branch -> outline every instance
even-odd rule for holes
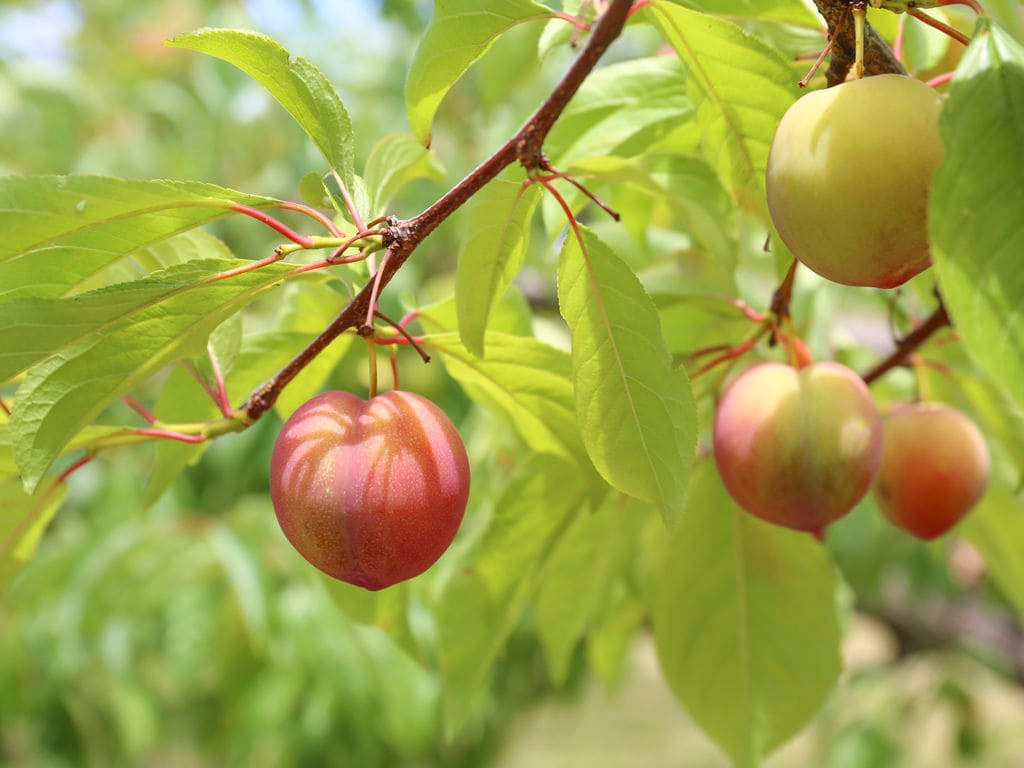
[[[389,257],[381,263],[379,281],[371,279],[327,328],[277,374],[251,395],[242,408],[248,419],[256,420],[273,405],[283,388],[340,334],[363,323],[370,309],[370,299],[374,284],[378,283],[382,290],[422,241],[445,220],[507,167],[517,161],[529,170],[539,168],[543,161],[542,147],[548,133],[573,96],[609,46],[621,34],[631,6],[631,0],[615,0],[594,26],[587,44],[549,96],[516,134],[441,198],[414,218],[402,221],[391,219],[384,241]]]
[[[938,308],[919,326],[907,336],[898,342],[895,351],[876,365],[862,377],[866,384],[870,384],[893,368],[903,364],[913,351],[920,347],[928,338],[941,328],[951,325],[951,321],[944,305],[940,300]]]
[[[855,32],[852,24],[842,24],[844,20],[850,12],[848,0],[815,0],[815,4],[827,23],[830,40],[835,34],[836,29],[841,29],[833,44],[830,65],[826,73],[826,79],[829,87],[844,81],[852,66],[855,58]],[[883,41],[869,24],[866,28],[865,43],[865,74],[872,75],[887,73],[907,74],[905,69],[896,58],[888,44]]]
[[[903,657],[926,649],[954,646],[983,649],[989,658],[997,661],[1016,682],[1024,684],[1024,634],[1018,621],[1009,613],[987,605],[977,598],[969,597],[953,601],[943,598],[927,598],[898,594],[891,594],[883,597],[877,605],[858,604],[857,608],[883,622],[894,632],[898,645],[898,656]]]

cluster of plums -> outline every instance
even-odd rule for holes
[[[933,539],[951,529],[982,496],[988,479],[990,461],[984,439],[972,421],[959,411],[945,404],[917,403],[901,405],[882,419],[864,382],[853,371],[835,362],[822,362],[798,369],[779,363],[760,363],[743,372],[727,389],[716,412],[713,437],[715,457],[724,485],[739,505],[756,516],[773,523],[822,536],[827,526],[851,511],[873,485],[876,504],[893,524],[920,538]]]
[[[314,397],[294,412],[279,433],[271,459],[271,496],[280,526],[288,540],[307,561],[332,577],[371,590],[378,590],[421,574],[449,548],[463,517],[469,495],[470,473],[466,449],[454,425],[439,407],[420,395],[398,390],[381,393],[367,401],[345,391],[328,391]]]
[[[928,539],[948,530],[977,501],[987,481],[988,457],[983,439],[968,418],[946,406],[915,404],[897,409],[883,422],[863,382],[852,371],[832,362],[795,369],[779,364],[759,364],[741,375],[723,396],[714,426],[715,455],[725,486],[744,509],[770,522],[821,534],[828,525],[851,510],[874,482],[879,506],[895,525]],[[310,563],[333,577],[374,591],[413,577],[430,567],[451,544],[465,511],[469,489],[469,464],[456,428],[438,407],[415,393],[390,391],[365,401],[350,393],[333,391],[314,397],[291,415],[274,446],[270,494],[285,536]],[[800,262],[831,280],[850,285],[894,287],[928,267],[927,192],[942,150],[937,128],[940,99],[924,83],[905,77],[885,74],[806,95],[787,112],[779,126],[770,152],[766,182],[769,208],[780,236]]]
[[[964,414],[946,405],[918,403],[902,405],[882,419],[862,379],[841,364],[826,362],[797,369],[774,363],[756,365],[734,380],[719,404],[714,427],[714,453],[725,486],[742,508],[767,521],[821,535],[827,526],[850,511],[873,486],[877,505],[893,524],[923,539],[933,539],[950,529],[981,498],[989,473],[989,455],[979,430]],[[778,126],[768,157],[766,187],[769,210],[778,233],[797,259],[822,276],[841,284],[887,288],[898,286],[930,266],[927,228],[928,195],[933,173],[944,153],[938,129],[941,98],[923,82],[901,75],[879,75],[804,95],[788,110]]]

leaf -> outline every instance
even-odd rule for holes
[[[62,296],[109,264],[141,248],[230,214],[229,206],[239,203],[253,207],[270,207],[278,202],[270,198],[254,196],[199,182],[139,181],[93,176],[0,177],[0,230],[5,234],[0,243],[0,298]]]
[[[797,88],[790,65],[779,53],[730,22],[674,5],[664,0],[652,0],[648,7],[657,26],[688,67],[687,88],[691,101],[698,106],[696,119],[702,130],[704,154],[738,202],[757,211],[765,210],[764,178],[770,144],[779,120],[797,96]]]
[[[798,731],[822,705],[841,671],[835,573],[825,549],[809,535],[765,523],[744,512],[730,500],[710,460],[696,470],[689,507],[672,536],[653,599],[655,641],[662,670],[674,693],[702,729],[743,768],[756,765],[764,755]]]
[[[55,478],[39,488],[33,496],[26,494],[19,479],[12,477],[0,482],[0,593],[31,559],[38,543],[50,521],[58,510],[67,492],[67,486]]]
[[[1019,494],[1012,492],[998,476],[994,476],[978,507],[965,518],[959,530],[980,551],[995,582],[1016,611],[1019,617],[1024,617],[1024,501]]]
[[[940,132],[947,151],[934,176],[929,215],[932,253],[946,305],[972,359],[1020,405],[1024,405],[1024,271],[1019,258],[1024,251],[1024,187],[1020,182],[1020,169],[1024,167],[1024,48],[994,24],[979,31],[965,53],[940,116]]]
[[[459,333],[465,347],[478,356],[484,356],[486,331],[492,307],[503,294],[520,269],[528,243],[530,222],[542,191],[535,185],[525,188],[519,183],[495,179],[476,195],[468,211],[467,232],[458,260],[455,285]]]
[[[233,64],[261,84],[290,114],[314,142],[332,170],[337,171],[349,191],[353,189],[354,163],[354,134],[348,112],[331,83],[317,67],[303,57],[291,59],[288,52],[269,36],[249,31],[210,28],[175,36],[167,45],[201,52]]]
[[[686,75],[677,58],[651,57],[610,64],[597,70],[588,77],[554,126],[545,143],[545,150],[561,168],[578,159],[613,155],[624,144],[640,134],[656,137],[660,126],[662,133],[689,119],[695,109],[686,94]]]
[[[688,481],[696,446],[696,416],[694,400],[684,371],[672,371],[670,355],[662,338],[657,309],[629,268],[603,243],[587,230],[581,230],[585,252],[574,236],[567,237],[558,266],[559,308],[571,331],[575,413],[587,452],[599,473],[616,489],[656,504],[667,522],[673,522],[684,509]]]
[[[495,504],[495,516],[479,546],[475,565],[456,576],[448,586],[438,613],[438,646],[445,730],[450,738],[463,726],[471,714],[491,666],[518,622],[527,600],[537,585],[542,564],[550,551],[551,544],[570,516],[587,507],[586,495],[577,472],[555,456],[534,453],[520,465]]]
[[[472,399],[502,414],[523,440],[534,452],[555,454],[577,465],[588,464],[575,417],[571,378],[571,363],[568,354],[530,337],[512,336],[493,332],[486,335],[487,358],[478,358],[466,349],[454,334],[432,335],[423,338],[423,347],[436,350],[441,354],[447,370]]]
[[[176,289],[158,302],[129,304],[129,309],[119,318],[109,322],[61,347],[61,351],[32,367],[16,395],[10,426],[16,434],[15,453],[27,491],[31,492],[67,442],[80,430],[92,422],[108,404],[129,392],[169,362],[202,353],[210,333],[229,316],[279,282],[292,266],[278,263],[216,282],[196,281],[196,271],[217,272],[251,264],[241,260],[213,260],[182,265],[150,277],[150,283],[165,282]],[[118,297],[122,292],[115,287],[97,292]]]
[[[372,216],[381,215],[395,194],[412,180],[427,178],[441,181],[446,172],[434,153],[424,147],[409,133],[393,133],[381,138],[370,152],[363,174],[369,200],[368,212]]]
[[[405,94],[407,112],[415,137],[429,147],[432,122],[438,106],[453,85],[494,43],[500,35],[518,23],[531,19],[548,18],[551,10],[532,0],[435,0],[433,17],[415,52],[406,83]]]
[[[743,18],[766,19],[819,29],[822,22],[799,0],[671,0],[679,4],[715,15]]]
[[[573,651],[590,626],[602,613],[608,602],[611,585],[627,568],[641,527],[646,520],[640,503],[627,504],[619,495],[612,495],[602,507],[589,514],[578,516],[560,539],[546,565],[537,600],[538,632],[553,680],[559,685],[564,684],[568,676]]]
[[[642,158],[626,159],[611,156],[588,158],[568,167],[568,173],[607,184],[626,184],[650,195],[658,201],[668,206],[680,230],[690,235],[699,243],[725,268],[734,264],[737,247],[734,231],[734,204],[713,170],[701,159],[668,155],[648,155]]]

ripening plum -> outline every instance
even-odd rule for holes
[[[375,591],[423,573],[447,550],[460,526],[468,500],[470,473],[465,447],[455,427],[439,407],[416,393],[389,390],[366,401],[349,392],[333,391],[319,394],[296,410],[281,429],[272,454],[270,490],[276,514],[285,536],[312,565],[340,580]]]
[[[990,458],[984,438],[973,422],[959,410],[944,404],[916,403],[899,407],[885,418],[883,456],[874,491],[876,502],[883,513],[894,525],[922,539],[928,540],[938,537],[954,526],[980,499],[986,487],[990,469]]]
[[[927,225],[928,196],[933,174],[944,152],[937,125],[942,99],[925,83],[903,75],[885,74],[848,82],[806,94],[791,106],[776,129],[767,164],[766,187],[769,210],[778,233],[797,259],[824,277],[841,284],[887,288],[898,286],[930,265]]]
[[[866,385],[853,371],[835,362],[819,362],[798,370],[780,363],[760,363],[743,372],[728,388],[718,406],[713,431],[715,459],[724,484],[737,503],[750,513],[769,522],[821,536],[828,525],[848,513],[868,491],[882,456],[882,420]]]

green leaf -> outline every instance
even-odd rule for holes
[[[148,278],[149,285],[163,283],[173,289],[158,301],[129,302],[125,312],[61,347],[60,354],[54,354],[31,368],[17,393],[10,425],[16,434],[15,453],[27,490],[31,492],[66,443],[80,430],[92,422],[108,404],[126,394],[170,362],[202,353],[210,333],[225,319],[278,283],[293,266],[278,263],[211,283],[197,277],[252,264],[241,260],[211,260],[184,264]],[[115,301],[126,291],[119,286],[64,300],[71,303],[98,295],[111,297]]]
[[[455,289],[460,337],[467,349],[479,356],[484,356],[486,330],[492,307],[505,291],[520,269],[528,244],[530,221],[541,196],[541,189],[535,185],[525,188],[519,183],[494,179],[475,197],[468,211],[467,233],[458,260]]]
[[[0,481],[0,594],[17,573],[31,560],[37,545],[47,526],[59,508],[67,492],[67,485],[54,479],[39,488],[34,495],[26,494],[19,479],[13,477]]]
[[[229,206],[239,203],[253,207],[270,207],[278,201],[197,182],[139,181],[95,176],[0,177],[0,259],[0,301],[21,296],[62,296],[107,265],[139,249],[230,214]]]
[[[370,152],[363,174],[369,200],[369,213],[371,217],[384,214],[387,205],[398,191],[411,181],[424,178],[438,180],[445,178],[445,171],[434,153],[424,147],[410,133],[393,133],[381,138]]]
[[[739,203],[756,211],[765,209],[764,179],[768,152],[778,122],[797,96],[797,87],[790,64],[776,51],[728,21],[673,5],[665,0],[653,0],[648,7],[657,26],[688,67],[687,88],[692,102],[698,105],[696,119],[702,130],[704,154]]]
[[[63,298],[49,297],[19,298],[0,303],[0,380],[6,380],[34,364],[80,340],[95,334],[102,334],[136,314],[144,311],[184,291],[190,290],[201,281],[235,265],[251,263],[230,259],[208,258],[203,260],[185,261],[141,279]],[[213,253],[222,253],[219,242],[211,238],[205,242],[218,244]],[[194,246],[196,240],[184,241]]]
[[[616,489],[656,504],[670,524],[682,512],[696,445],[696,417],[694,399],[684,371],[673,371],[655,306],[631,270],[603,243],[587,230],[581,230],[585,251],[575,237],[567,236],[558,267],[558,291],[560,310],[571,331],[575,413],[587,452],[599,473]]]
[[[567,531],[560,539],[545,568],[537,602],[538,631],[552,677],[556,684],[564,684],[568,676],[573,651],[590,626],[604,611],[613,582],[627,569],[641,527],[647,518],[642,514],[643,504],[630,502],[617,495],[610,495],[605,504],[592,513],[576,517]]]
[[[568,173],[606,184],[626,184],[650,195],[656,200],[668,206],[680,231],[687,233],[706,249],[722,267],[734,266],[736,250],[734,204],[715,173],[702,159],[668,155],[649,155],[642,158],[626,159],[611,156],[588,158],[569,166]]]
[[[711,14],[740,18],[766,19],[819,29],[821,25],[820,19],[816,16],[799,0],[671,0],[673,2]]]
[[[473,711],[490,669],[520,617],[529,597],[536,588],[544,560],[550,553],[552,542],[570,517],[587,507],[586,495],[577,473],[557,457],[535,453],[520,465],[495,504],[495,515],[477,550],[477,561],[471,569],[461,571],[448,586],[438,613],[438,647],[440,672],[444,683],[442,698],[446,734],[452,736],[463,726]]]
[[[421,143],[429,146],[432,122],[438,106],[452,86],[474,62],[481,58],[502,33],[519,23],[531,19],[548,18],[551,10],[532,0],[435,0],[433,19],[420,41],[411,63],[405,90],[406,107],[413,132]]]
[[[545,150],[561,168],[576,160],[614,154],[622,145],[640,134],[654,138],[674,127],[690,118],[695,109],[686,94],[686,75],[677,58],[653,57],[614,63],[601,68],[588,77],[557,122],[545,142]]]
[[[764,755],[798,731],[823,703],[841,671],[835,573],[825,549],[809,535],[762,522],[740,509],[728,496],[711,461],[705,461],[695,474],[689,507],[672,536],[655,591],[653,609],[655,640],[662,669],[670,686],[697,724],[743,768],[757,765]]]
[[[947,151],[934,177],[929,214],[933,257],[946,305],[972,359],[1020,405],[1024,405],[1024,272],[1021,268],[1021,255],[1024,251],[1024,191],[1019,172],[1024,166],[1024,48],[995,25],[977,32],[961,62],[940,117],[940,131]]]
[[[202,29],[195,32],[179,35],[166,43],[170,46],[183,48],[207,54],[234,65],[256,80],[283,106],[315,143],[331,169],[337,172],[349,191],[353,189],[354,163],[354,136],[350,117],[332,84],[316,66],[302,57],[291,59],[288,52],[269,36],[249,31],[226,29]]]
[[[533,338],[492,333],[486,335],[487,358],[479,358],[466,349],[454,334],[424,336],[423,347],[439,351],[449,373],[473,399],[505,416],[524,442],[535,452],[556,454],[579,466],[588,464],[576,420],[571,381],[571,362],[568,354]]]
[[[958,530],[979,549],[994,581],[1016,611],[1018,616],[1024,617],[1024,498],[1009,489],[1001,478],[994,476],[979,506],[967,516]]]

